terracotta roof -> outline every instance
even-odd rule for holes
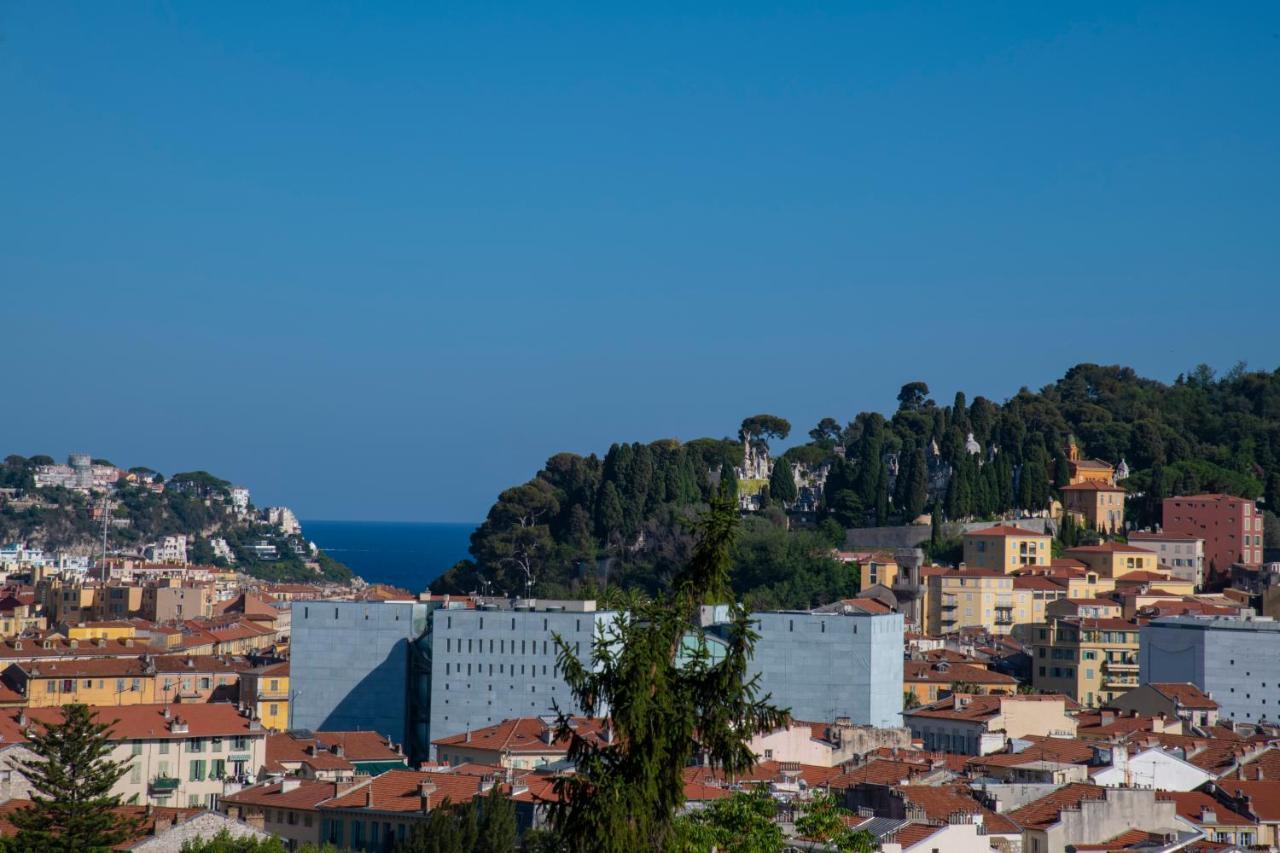
[[[1086,554],[1121,553],[1135,553],[1155,556],[1156,552],[1149,549],[1116,542],[1108,542],[1099,545],[1077,546],[1067,549],[1063,552],[1068,555],[1081,553]]]
[[[871,760],[857,768],[841,774],[831,779],[828,784],[833,789],[843,789],[853,787],[859,784],[895,785],[907,782],[914,777],[927,772],[932,768],[927,762],[921,763],[877,758]]]
[[[851,598],[847,599],[842,599],[839,603],[845,607],[861,610],[872,615],[879,615],[891,613],[892,611],[889,607],[878,601],[872,598]]]
[[[466,801],[487,791],[483,777],[430,771],[426,772],[406,769],[388,771],[344,793],[320,804],[320,809],[360,809],[371,808],[377,811],[407,813],[422,811],[420,788],[421,783],[429,783],[434,786],[429,796],[429,808],[436,808],[446,800],[454,804]]]
[[[568,738],[558,738],[549,743],[544,738],[549,728],[538,716],[504,720],[497,724],[468,732],[437,739],[432,742],[438,746],[454,746],[480,750],[499,750],[517,753],[567,752],[569,745]],[[574,718],[578,725],[577,732],[583,736],[600,736],[604,728],[604,722],[597,718],[584,718]],[[550,726],[551,732],[554,736],[554,726]]]
[[[947,822],[951,816],[957,813],[982,815],[985,828],[989,834],[1017,833],[1020,829],[1013,821],[986,808],[974,798],[969,790],[961,786],[949,785],[930,786],[920,785],[903,785],[895,788],[908,803],[920,809],[929,820]]]
[[[1253,813],[1265,822],[1280,822],[1280,780],[1242,781],[1231,779],[1219,780],[1219,788],[1234,796],[1244,795],[1250,798]]]
[[[1202,826],[1213,824],[1231,826],[1254,825],[1254,821],[1232,810],[1208,794],[1201,791],[1177,792],[1161,792],[1157,793],[1158,799],[1174,801],[1178,815],[1192,823]],[[1216,818],[1210,823],[1203,820],[1204,809],[1213,812]]]
[[[1212,699],[1192,683],[1157,683],[1151,682],[1150,686],[1169,699],[1177,701],[1182,707],[1199,710],[1215,710],[1219,708],[1218,703]]]
[[[386,740],[376,732],[358,731],[354,732],[315,732],[310,738],[287,732],[268,735],[266,739],[266,757],[265,766],[268,772],[285,772],[288,764],[306,764],[317,769],[354,769],[354,761],[403,761],[405,757],[386,744]],[[334,750],[335,746],[340,747],[343,754],[339,757]]]
[[[117,740],[140,739],[184,739],[192,737],[251,735],[250,721],[240,713],[236,707],[227,703],[189,703],[167,705],[155,704],[124,706],[92,706],[95,720],[111,726],[111,738]],[[62,721],[61,708],[31,708],[24,711],[32,722],[44,725]],[[0,714],[15,720],[21,709],[0,709]],[[175,718],[186,724],[187,731],[172,731]],[[172,719],[166,719],[164,714],[167,709]],[[260,728],[252,734],[265,734]]]
[[[993,717],[1001,711],[1001,702],[1035,702],[1062,701],[1068,710],[1075,707],[1075,702],[1068,697],[1056,694],[1029,694],[1025,695],[985,695],[969,696],[962,699],[954,695],[930,704],[917,707],[904,712],[904,716],[919,716],[933,718],[979,721]]]
[[[181,824],[195,817],[206,813],[206,809],[196,808],[148,807],[128,805],[120,805],[111,810],[118,814],[140,820],[139,832],[128,840],[116,845],[113,849],[126,850],[147,839],[154,838],[158,820],[163,820],[165,829],[174,824]],[[9,816],[19,810],[32,805],[32,801],[24,799],[12,799],[0,804],[0,835],[11,837],[17,834],[17,830],[9,820]]]
[[[987,685],[1016,686],[1019,682],[1013,677],[969,664],[957,662],[905,661],[903,665],[904,671],[903,677],[905,682],[949,683],[962,682]]]
[[[1083,491],[1106,492],[1124,492],[1127,490],[1122,486],[1114,484],[1096,481],[1085,481],[1080,483],[1071,484],[1061,487],[1061,491]]]
[[[843,774],[840,768],[823,767],[799,763],[787,764],[774,760],[766,760],[759,762],[748,771],[732,777],[726,777],[721,769],[704,766],[687,767],[682,771],[686,782],[726,786],[733,784],[753,782],[770,782],[782,780],[785,774],[794,773],[807,784],[811,786],[827,785]]]
[[[1106,788],[1086,783],[1070,783],[1035,801],[1009,812],[1008,817],[1024,828],[1035,829],[1044,829],[1058,822],[1060,813],[1065,809],[1078,808],[1081,801],[1088,799],[1104,799]]]
[[[154,662],[157,673],[215,672],[230,673],[238,673],[245,668],[244,663],[213,655],[161,655],[154,658]]]
[[[122,677],[140,677],[146,673],[143,662],[136,658],[104,658],[100,659],[36,661],[28,664],[14,664],[27,672],[31,678],[99,678]]]
[[[997,525],[993,526],[964,532],[964,537],[1006,537],[1010,536],[1051,538],[1049,534],[1041,533],[1009,525]]]
[[[968,763],[972,766],[988,766],[1015,767],[1035,761],[1047,761],[1067,763],[1084,763],[1090,761],[1094,755],[1093,746],[1075,738],[1060,738],[1033,736],[1028,736],[1021,739],[1031,741],[1032,745],[1018,753],[1008,752],[991,754],[969,758]]]
[[[1014,589],[1024,589],[1063,592],[1067,589],[1066,585],[1058,582],[1045,575],[1019,575],[1014,578]]]
[[[308,810],[315,810],[319,802],[336,797],[343,786],[331,782],[303,779],[291,779],[291,789],[285,792],[283,783],[263,784],[243,789],[239,792],[221,797],[222,802],[234,804]]]
[[[880,840],[899,844],[904,851],[930,838],[945,828],[944,826],[915,822],[911,822],[904,825]]]

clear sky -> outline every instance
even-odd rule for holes
[[[4,353],[0,454],[81,451],[167,472],[203,468],[253,488],[257,503],[289,503],[304,517],[477,521],[500,488],[527,479],[553,451],[603,452],[611,441],[732,434],[743,416],[765,410],[790,418],[801,434],[822,416],[891,409],[902,382],[922,378],[946,401],[959,388],[998,399],[1051,381],[1077,361],[1125,363],[1164,381],[1199,363],[1280,367],[1280,3],[729,3],[64,3],[0,1],[0,347]]]

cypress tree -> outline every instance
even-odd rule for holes
[[[95,722],[87,705],[71,704],[62,707],[63,721],[27,733],[29,747],[38,759],[21,763],[21,771],[33,788],[32,804],[11,814],[8,819],[18,829],[16,849],[69,853],[108,849],[130,838],[139,831],[139,821],[114,812],[121,799],[110,791],[129,769],[130,761],[110,760],[109,725]]]
[[[785,507],[794,503],[798,496],[791,465],[780,458],[774,465],[770,477],[769,488],[770,498],[779,502]]]
[[[917,447],[913,453],[906,494],[905,505],[908,522],[916,518],[923,512],[928,499],[927,462],[922,448]]]

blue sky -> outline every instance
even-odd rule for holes
[[[943,400],[959,389],[996,398],[1050,382],[1077,361],[1124,363],[1165,381],[1200,362],[1278,367],[1280,215],[1280,4],[868,4],[84,3],[6,2],[0,4],[0,332],[5,357],[1,453],[86,452],[167,471],[208,468],[313,518],[479,520],[499,488],[527,479],[556,450],[604,451],[611,441],[732,434],[743,415],[774,411],[806,431],[818,418],[892,407],[901,383],[923,378]]]

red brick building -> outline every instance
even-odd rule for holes
[[[1203,539],[1206,574],[1224,575],[1235,563],[1256,567],[1263,559],[1263,518],[1252,500],[1220,494],[1168,497],[1163,502],[1163,528],[1166,533],[1185,535]]]

